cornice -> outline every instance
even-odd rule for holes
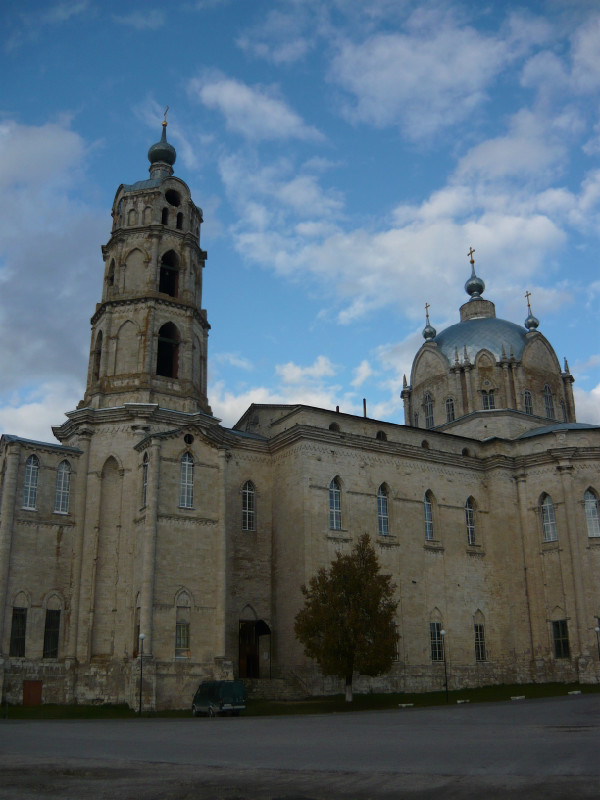
[[[175,308],[187,314],[191,312],[196,320],[200,323],[204,330],[209,331],[211,327],[207,320],[207,314],[205,309],[198,309],[193,303],[181,301],[178,301],[160,293],[151,292],[141,296],[132,296],[105,300],[98,304],[95,312],[90,321],[93,326],[108,308],[113,308],[139,305],[143,304],[149,307],[156,306],[163,306]]]

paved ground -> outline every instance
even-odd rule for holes
[[[36,722],[0,720],[0,800],[37,800],[42,798],[135,800],[306,800],[446,798],[450,800],[512,798],[600,798],[600,694],[518,702],[301,717],[202,719],[162,719]]]

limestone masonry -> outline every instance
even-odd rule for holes
[[[473,262],[459,321],[438,334],[428,320],[404,390],[405,426],[303,405],[252,405],[232,429],[224,427],[213,415],[207,398],[207,313],[202,307],[202,275],[207,255],[200,246],[201,209],[193,203],[188,186],[172,173],[176,155],[163,126],[161,141],[149,148],[150,178],[117,189],[110,241],[101,249],[105,264],[102,297],[93,314],[87,386],[83,400],[53,432],[59,443],[36,442],[5,434],[0,441],[0,694],[10,702],[126,702],[137,708],[143,645],[143,708],[187,707],[201,679],[239,676],[263,694],[298,692],[318,694],[342,690],[336,679],[325,679],[295,640],[292,623],[302,600],[300,586],[340,550],[349,551],[362,533],[370,534],[383,568],[398,586],[398,657],[387,676],[356,679],[356,690],[408,691],[442,689],[446,662],[450,688],[505,682],[599,681],[597,630],[600,625],[600,427],[576,422],[571,377],[566,360],[562,368],[530,309],[524,326],[498,319]]]

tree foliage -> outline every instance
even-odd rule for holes
[[[397,635],[394,622],[398,601],[394,600],[395,585],[390,576],[381,574],[378,558],[367,534],[364,534],[350,554],[338,553],[328,569],[322,568],[301,590],[306,602],[295,618],[295,632],[307,655],[317,661],[324,675],[338,676],[346,681],[346,700],[352,700],[352,677],[354,672],[371,676],[382,674],[390,670],[396,651]]]

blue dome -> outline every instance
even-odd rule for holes
[[[461,322],[451,326],[442,331],[433,339],[450,364],[454,363],[457,348],[459,356],[462,360],[465,346],[470,361],[474,362],[476,355],[483,349],[489,350],[499,361],[502,357],[504,348],[504,355],[509,358],[512,353],[516,359],[520,359],[527,339],[527,331],[522,327],[513,323],[493,317],[494,318],[477,318]]]

